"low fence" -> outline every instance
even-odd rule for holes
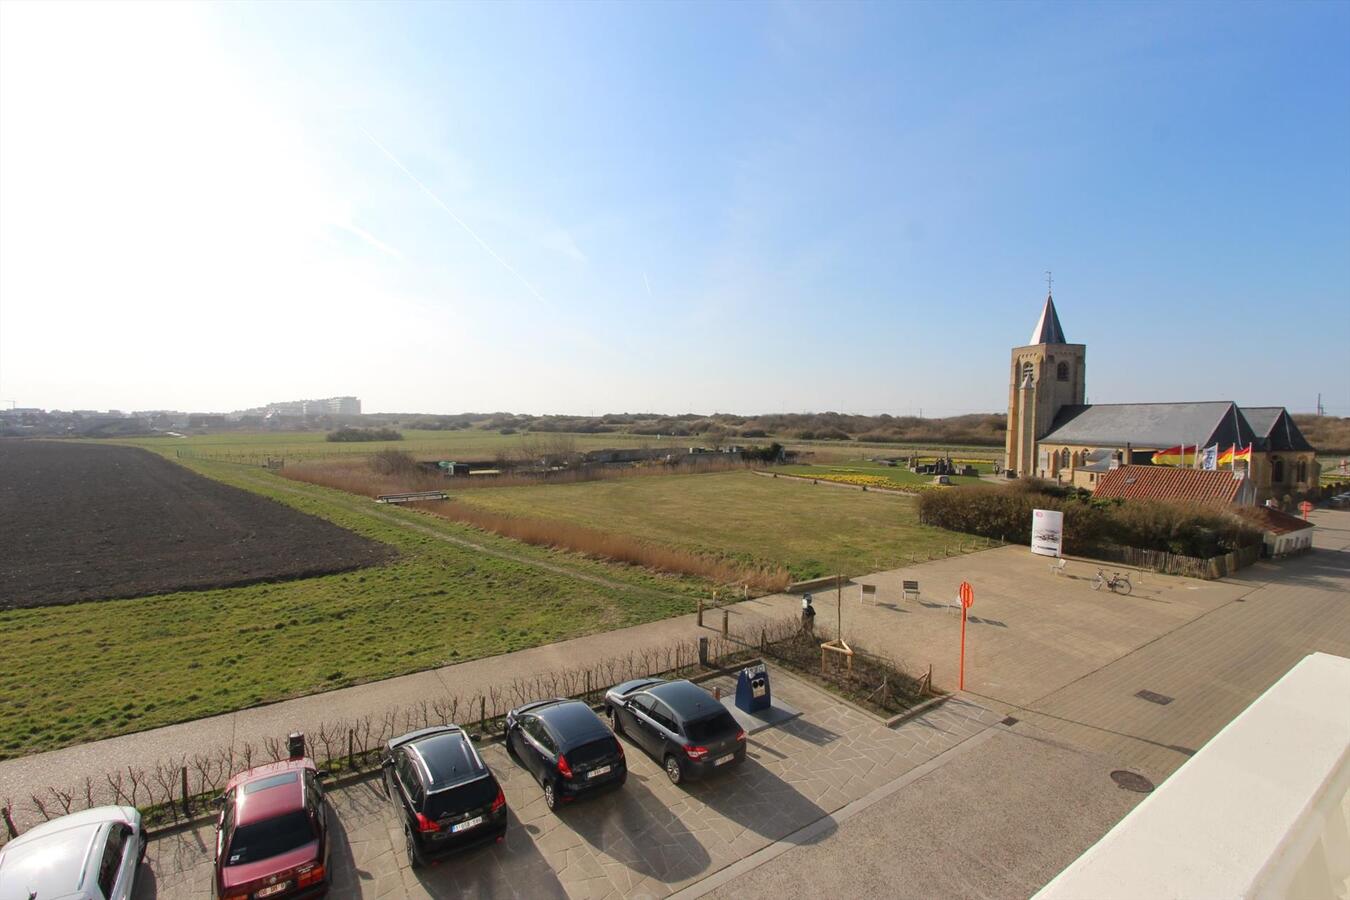
[[[563,696],[598,705],[609,688],[630,679],[652,676],[681,677],[738,661],[753,653],[754,645],[716,635],[628,653],[587,666],[516,679],[471,695],[442,694],[371,715],[313,723],[305,726],[308,755],[324,770],[335,774],[355,774],[376,767],[383,744],[390,738],[419,728],[454,722],[485,737],[498,737],[504,730],[506,712],[535,699]],[[233,774],[255,766],[288,758],[286,734],[255,742],[219,747],[85,777],[74,784],[49,785],[22,798],[0,797],[0,845],[32,825],[84,809],[111,804],[136,806],[150,829],[191,821],[211,810],[211,803]]]
[[[1120,563],[1142,569],[1148,569],[1166,574],[1213,580],[1224,577],[1254,563],[1260,558],[1261,546],[1248,547],[1210,558],[1198,558],[1144,549],[1115,546],[1095,548],[1088,554],[1089,558]]]

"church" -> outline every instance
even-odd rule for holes
[[[1241,407],[1233,401],[1107,404],[1086,404],[1085,344],[1070,344],[1064,334],[1052,296],[1048,295],[1028,344],[1011,351],[1006,454],[1008,477],[1034,476],[1095,490],[1106,473],[1127,466],[1154,466],[1155,456],[1191,467],[1213,446],[1223,458],[1210,468],[1230,471],[1232,480],[1245,482],[1233,493],[1238,502],[1261,505],[1272,499],[1286,509],[1320,483],[1316,453],[1283,407]]]

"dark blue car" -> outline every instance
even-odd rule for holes
[[[510,711],[507,716],[506,741],[508,752],[541,783],[548,809],[556,810],[559,805],[606,788],[617,788],[625,782],[627,774],[626,762],[622,745],[601,719],[584,703],[575,700],[553,699],[526,704]]]
[[[643,749],[662,765],[672,783],[678,784],[686,778],[700,776],[742,763],[746,756],[746,735],[723,705],[706,690],[686,680],[670,681],[648,678],[625,682],[607,692],[604,705],[615,731]]]

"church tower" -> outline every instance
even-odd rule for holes
[[[1059,410],[1065,406],[1085,404],[1085,345],[1067,343],[1052,297],[1049,293],[1028,345],[1014,348],[1011,353],[1009,402],[1006,447],[1006,468],[1020,477],[1039,475],[1036,442],[1049,432]]]

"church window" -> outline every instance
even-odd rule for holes
[[[1028,378],[1033,378],[1034,367],[1032,363],[1028,361],[1023,363],[1022,367],[1020,380],[1024,380]]]
[[[1307,479],[1307,464],[1306,460],[1299,460],[1297,466],[1297,482],[1305,482]]]
[[[1284,463],[1282,459],[1278,457],[1272,457],[1272,482],[1284,482]]]
[[[1066,382],[1070,380],[1069,366],[1067,362],[1061,361],[1057,367],[1057,380],[1061,382]]]
[[[1061,450],[1061,467],[1068,468],[1071,462],[1071,455],[1068,447]]]

